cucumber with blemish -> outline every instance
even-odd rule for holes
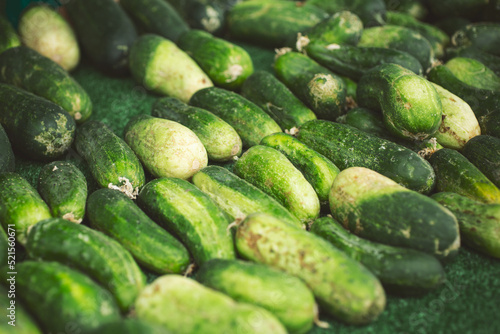
[[[500,56],[500,24],[496,22],[476,22],[470,24],[455,32],[452,37],[451,41],[454,46],[470,46],[495,55]]]

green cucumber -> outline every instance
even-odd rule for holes
[[[315,43],[328,44],[356,45],[361,37],[363,26],[361,19],[355,14],[349,11],[339,11],[321,21],[309,29],[302,34],[307,37],[308,40]],[[299,36],[297,43],[297,47],[298,51],[301,51],[301,41]]]
[[[211,87],[197,91],[192,97],[189,102],[190,105],[208,110],[221,118],[233,127],[241,137],[244,147],[250,147],[259,144],[262,138],[272,133],[281,132],[280,126],[267,114],[255,104],[237,93],[217,87]]]
[[[99,121],[92,120],[85,123],[78,128],[77,134],[75,140],[75,146],[78,153],[87,163],[91,173],[94,178],[100,186],[105,188],[109,187],[118,188],[130,197],[134,198],[138,191],[145,183],[145,174],[142,166],[139,160],[130,147],[106,125]]]
[[[271,313],[264,309],[250,304],[238,303],[222,293],[206,287],[192,279],[176,275],[166,275],[158,278],[145,288],[135,303],[135,312],[138,319],[163,327],[165,331],[179,334],[200,333],[208,334],[225,333],[264,334],[283,334],[287,333],[286,329]]]
[[[255,213],[250,215],[242,222],[238,226],[235,243],[239,254],[244,258],[267,265],[288,273],[301,279],[310,288],[318,302],[321,311],[349,324],[366,324],[376,319],[385,307],[385,293],[378,279],[363,266],[355,261],[323,239],[313,234],[303,230],[297,229],[274,217],[263,213]]]
[[[126,142],[132,149],[144,165],[147,170],[155,177],[176,177],[184,179],[188,179],[199,170],[207,165],[208,161],[207,151],[200,140],[193,131],[181,124],[176,122],[161,118],[154,117],[147,115],[138,115],[128,122],[124,131],[124,137]]]
[[[447,48],[447,56],[451,58],[458,57],[471,58],[476,60],[482,63],[491,70],[497,75],[500,76],[500,56],[497,56],[473,47],[469,46],[470,47]]]
[[[11,228],[10,232],[8,226],[5,230],[4,227],[0,225],[0,261],[4,264],[9,263],[9,250],[10,250],[12,254],[15,249],[15,236],[14,238],[15,231]],[[6,229],[11,234],[13,234],[13,236],[7,236]],[[12,243],[8,241],[10,237]],[[11,247],[8,246],[13,246]]]
[[[498,187],[500,188],[500,138],[486,135],[478,135],[467,142],[463,148],[462,154],[473,164],[490,180]]]
[[[420,295],[440,286],[445,281],[445,273],[441,264],[434,256],[412,249],[386,245],[363,239],[348,231],[332,218],[324,217],[315,221],[311,226],[311,232],[327,240],[334,246],[343,251],[352,258],[367,267],[373,274],[379,278],[386,290],[399,294],[408,295]]]
[[[17,275],[10,276],[6,267],[2,269],[0,275],[2,282],[12,282],[13,276],[15,280],[16,300],[20,301],[39,324],[44,333],[64,333],[70,326],[84,332],[94,329],[106,322],[115,321],[120,318],[120,313],[115,301],[110,293],[86,275],[65,265],[55,262],[33,261],[25,261],[16,264]],[[81,225],[72,224],[76,227]]]
[[[305,224],[317,218],[320,212],[320,202],[315,190],[300,171],[292,164],[285,155],[276,149],[266,146],[260,145],[256,145],[246,151],[237,161],[234,167],[235,174],[246,180],[277,200],[294,215]]]
[[[377,137],[393,141],[397,140],[397,138],[394,138],[388,131],[383,121],[382,115],[378,112],[373,111],[369,109],[360,107],[356,107],[349,110],[345,115],[338,119],[338,123],[345,124],[358,129],[364,132],[377,136]]]
[[[172,332],[167,332],[159,326],[148,323],[150,322],[143,321],[133,318],[125,318],[117,321],[109,322],[105,323],[94,330],[84,333],[87,334],[114,334],[118,333],[123,334],[138,334],[136,333],[145,334],[169,334]]]
[[[6,312],[7,320],[2,321],[0,324],[0,332],[7,334],[42,334],[42,332],[30,314],[26,310],[20,301],[15,300],[15,294],[8,290],[7,287],[0,285],[0,308]]]
[[[48,205],[51,211],[52,217],[59,217],[75,223],[80,223],[84,216],[87,197],[87,181],[84,174],[72,163],[65,161],[54,161],[42,167],[39,174],[37,190],[41,196]]]
[[[242,141],[235,129],[223,120],[209,111],[204,109],[190,106],[175,98],[169,97],[165,97],[157,100],[152,107],[152,116],[163,118],[180,123],[193,131],[198,137],[203,144],[207,152],[208,159],[214,161],[231,161],[236,157],[241,155],[242,149]]]
[[[332,216],[346,228],[358,236],[377,242],[389,245],[414,249],[434,255],[442,259],[452,258],[457,254],[460,244],[460,240],[457,221],[451,212],[438,204],[427,196],[421,194],[403,187],[392,180],[372,170],[362,167],[353,167],[344,170],[336,177],[331,188],[329,200]],[[436,151],[433,156],[444,150]]]
[[[458,221],[462,240],[468,246],[485,254],[498,258],[500,258],[500,204],[485,204],[455,193],[447,192],[441,192],[430,196],[436,201],[450,210],[456,217]]]
[[[21,42],[20,38],[8,19],[2,14],[0,14],[0,31],[3,31],[0,35],[0,53],[1,53],[10,48],[20,46]]]
[[[500,203],[500,189],[491,181],[475,166],[464,156],[457,151],[452,149],[441,149],[433,154],[429,160],[436,174],[436,192],[453,192],[483,203]]]
[[[394,11],[400,13],[404,13],[416,19],[421,21],[426,19],[429,13],[429,11],[426,5],[423,1],[417,0],[399,0],[401,1],[384,0],[387,7],[387,11]]]
[[[4,229],[14,228],[16,233],[16,241],[23,245],[26,243],[27,234],[29,229],[38,222],[45,219],[51,218],[50,209],[40,196],[34,187],[25,179],[17,173],[7,172],[0,174],[0,189],[3,189],[0,193],[0,220]]]
[[[225,168],[219,166],[211,165],[201,170],[193,176],[192,181],[196,187],[200,189],[214,200],[218,205],[222,209],[234,220],[241,221],[248,215],[255,212],[261,212],[273,215],[291,225],[299,228],[304,227],[302,223],[276,200],[261,190],[245,180],[240,178]]]
[[[73,142],[75,134],[75,122],[73,118],[69,113],[59,106],[48,100],[11,85],[0,83],[0,100],[3,101],[0,105],[0,123],[4,128],[16,153],[20,153],[30,160],[52,160],[67,152]]]
[[[477,22],[470,24],[455,32],[451,39],[453,46],[470,46],[495,55],[500,56],[500,24],[496,22]]]
[[[351,11],[360,17],[363,22],[364,26],[368,27],[385,24],[386,8],[384,0],[312,0],[308,0],[308,3],[323,9],[329,13],[332,14],[345,10]]]
[[[122,311],[127,311],[133,304],[136,298],[146,283],[146,278],[134,260],[130,253],[117,242],[101,233],[84,225],[70,223],[60,218],[45,219],[33,226],[29,233],[26,245],[27,253],[31,259],[41,261],[56,261],[78,270],[88,275],[112,293]]]
[[[312,109],[318,118],[333,120],[343,114],[346,103],[346,87],[342,78],[335,74],[312,59],[305,55],[297,52],[286,52],[283,54],[279,54],[274,63],[274,68],[276,76],[280,80],[303,102]]]
[[[227,295],[237,301],[256,305],[270,311],[284,325],[290,334],[300,334],[308,332],[312,328],[316,313],[316,306],[313,294],[309,289],[300,279],[265,265],[239,260],[232,260],[214,259],[202,265],[196,274],[196,280],[204,285]]]
[[[254,69],[252,59],[246,50],[235,44],[221,38],[216,37],[209,33],[201,30],[190,30],[180,36],[177,44],[182,49],[191,57],[196,61],[201,68],[210,78],[216,86],[231,90],[238,91],[247,77],[253,73]]]
[[[446,62],[445,66],[460,80],[466,84],[476,88],[488,90],[500,91],[500,77],[481,62],[471,58],[455,57]]]
[[[11,144],[6,132],[5,131],[1,124],[0,126],[0,173],[7,172],[14,172],[15,168],[15,159]]]
[[[88,218],[91,226],[117,241],[132,254],[136,261],[144,267],[158,274],[181,273],[187,269],[190,261],[190,254],[183,244],[153,221],[130,199],[120,192],[110,189],[100,189],[90,194],[87,204]]]
[[[301,101],[280,81],[270,72],[262,70],[257,70],[246,79],[241,88],[241,95],[256,104],[268,114],[282,129],[289,130],[294,127],[298,127],[309,120],[316,119],[316,115]]]
[[[303,174],[306,179],[313,187],[321,203],[328,202],[329,191],[334,179],[340,171],[332,162],[322,155],[311,149],[291,135],[283,133],[277,133],[266,137],[261,141],[261,145],[267,146],[275,149],[284,154],[297,169]]]
[[[228,217],[209,196],[185,180],[174,178],[160,178],[149,182],[140,192],[138,198],[138,205],[156,222],[179,238],[191,253],[195,263],[199,265],[213,258],[234,259],[235,255],[232,236],[228,228],[230,221]]]
[[[208,76],[191,57],[184,52],[173,42],[160,36],[151,34],[145,34],[138,38],[131,47],[129,59],[130,70],[134,79],[148,90],[162,95],[166,95],[177,98],[187,103],[193,94],[197,91],[204,88],[213,86],[212,82]]]
[[[346,125],[322,120],[308,121],[301,127],[297,137],[300,141],[330,160],[341,170],[351,167],[366,167],[390,178],[396,182],[410,189],[423,193],[428,193],[433,190],[435,183],[435,174],[430,164],[416,153],[405,147]]]

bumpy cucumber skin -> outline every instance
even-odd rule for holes
[[[259,144],[262,138],[270,134],[282,131],[279,125],[267,114],[255,104],[237,93],[217,87],[211,87],[197,91],[192,97],[189,102],[190,105],[208,110],[221,118],[233,127],[241,137],[244,147],[250,147]]]
[[[101,189],[92,193],[89,197],[87,206],[88,210],[88,218],[92,227],[102,232],[117,241],[132,254],[136,261],[146,268],[156,273],[162,274],[181,273],[185,271],[190,261],[190,256],[188,251],[182,243],[150,219],[133,201],[123,194],[115,190],[109,189]]]
[[[272,197],[250,183],[240,178],[225,168],[219,166],[211,165],[201,170],[193,176],[192,181],[197,187],[207,194],[234,220],[241,221],[249,214],[256,212],[261,212],[269,214],[281,219],[291,225],[300,228],[304,226],[301,221],[292,214],[276,200]]]
[[[500,138],[485,135],[481,135],[473,138],[466,143],[462,150],[462,154],[482,172],[489,179],[498,187],[500,188]]]
[[[5,172],[14,172],[15,168],[15,159],[11,144],[6,132],[5,131],[1,124],[0,126],[0,173]]]
[[[0,83],[0,98],[3,102],[0,106],[0,123],[4,128],[8,135],[14,150],[25,155],[28,159],[35,160],[48,160],[57,158],[67,151],[73,142],[75,134],[75,123],[73,118],[64,109],[50,101],[32,94],[22,89],[6,84]]]
[[[460,80],[468,85],[481,89],[500,91],[500,77],[497,75],[490,69],[478,60],[462,57],[455,57],[446,62],[445,66]]]
[[[381,0],[309,0],[309,3],[325,10],[329,13],[332,14],[336,13],[342,10],[347,10],[354,13],[360,17],[366,27],[377,26],[385,23],[386,9],[385,2]]]
[[[451,39],[454,46],[470,46],[495,55],[500,56],[500,24],[496,22],[477,22],[468,25],[455,32]]]
[[[276,76],[303,102],[312,109],[318,118],[333,120],[343,114],[346,102],[346,87],[342,78],[338,76],[312,59],[305,55],[297,52],[287,52],[278,56],[274,63],[274,68]]]
[[[11,321],[10,313],[8,316],[8,320],[0,323],[0,331],[5,334],[42,334],[42,332],[38,326],[34,321],[31,315],[27,312],[25,308],[20,302],[16,300],[15,305],[15,327],[7,323]],[[8,298],[9,293],[7,289],[0,285],[0,307],[4,310],[8,310],[11,305],[11,300],[13,299]]]
[[[311,290],[319,303],[320,311],[333,316],[344,322],[351,324],[365,324],[375,320],[385,307],[385,293],[378,279],[364,267],[330,244],[325,240],[309,232],[292,227],[275,217],[260,213],[250,214],[238,227],[235,242],[239,254],[244,258],[271,266],[300,278]]]
[[[263,308],[275,315],[291,334],[302,334],[308,332],[313,326],[316,311],[316,307],[313,294],[309,289],[300,279],[268,266],[247,261],[214,259],[204,264],[196,273],[196,280],[208,287],[224,293],[238,302],[250,303]]]
[[[474,200],[485,203],[500,203],[500,189],[491,181],[475,166],[464,156],[457,151],[452,149],[441,149],[433,154],[429,160],[436,173],[436,191],[441,192],[453,192],[467,197]]]
[[[26,243],[27,234],[30,227],[42,220],[47,219],[52,217],[49,208],[37,192],[28,181],[16,173],[10,172],[0,174],[0,189],[3,189],[0,193],[0,220],[4,229],[7,231],[9,226],[14,228],[16,232],[16,241],[23,245]]]
[[[84,216],[88,190],[87,189],[87,182],[84,175],[74,164],[64,161],[55,161],[48,164],[44,165],[40,171],[37,189],[41,196],[48,205],[51,211],[52,217],[60,217],[75,223],[80,223]]]
[[[307,36],[310,42],[318,42],[326,44],[356,45],[361,37],[363,26],[361,19],[355,14],[349,11],[339,11],[328,17],[304,32],[303,35]]]
[[[153,105],[152,110],[152,116],[168,119],[182,124],[192,130],[198,137],[203,144],[207,152],[209,160],[216,161],[229,161],[242,154],[242,141],[235,129],[219,117],[207,110],[200,108],[189,106],[176,98],[168,97],[158,99]]]
[[[16,297],[22,302],[26,309],[37,321],[44,333],[64,333],[69,325],[83,332],[96,328],[104,323],[120,319],[120,313],[115,301],[110,293],[90,278],[82,273],[57,262],[31,261],[25,261],[16,264]],[[7,268],[3,268],[0,275],[2,281],[6,282],[9,277]]]
[[[150,181],[140,192],[138,198],[138,205],[156,222],[179,238],[190,252],[194,259],[195,263],[199,265],[213,258],[235,259],[235,253],[232,236],[228,228],[230,220],[211,198],[193,185],[187,181],[175,178],[161,178]]]
[[[410,189],[423,193],[428,193],[432,191],[435,185],[435,174],[430,164],[416,153],[402,146],[385,139],[379,138],[347,125],[321,120],[307,122],[301,127],[297,137],[303,143],[332,161],[341,170],[351,167],[366,167],[378,172],[392,179],[398,183]]]
[[[359,236],[377,242],[394,246],[411,248],[425,252],[438,257],[443,260],[453,258],[458,252],[460,245],[460,239],[457,221],[451,212],[428,197],[400,186],[392,180],[372,170],[361,167],[353,167],[344,170],[337,176],[331,188],[329,200],[332,216],[350,231]]]
[[[0,31],[2,31],[2,35],[0,37],[0,53],[1,53],[10,48],[15,47],[21,45],[21,41],[16,31],[12,26],[8,20],[4,15],[0,15]]]
[[[125,311],[129,309],[146,283],[146,278],[134,260],[130,253],[117,242],[101,233],[84,225],[70,223],[60,218],[45,219],[32,227],[29,233],[26,247],[29,257],[34,260],[49,261],[56,261],[81,271],[94,279],[113,294],[121,310]]]
[[[500,258],[500,204],[484,204],[455,193],[447,192],[432,194],[431,198],[450,210],[457,217],[463,242],[468,246],[485,254],[498,258]]]
[[[159,326],[151,324],[150,323],[133,318],[125,318],[118,321],[108,322],[99,327],[94,330],[84,333],[87,334],[118,334],[116,333],[125,334],[170,334],[170,331],[165,331],[165,329]]]
[[[364,239],[360,238],[346,230],[337,222],[332,218],[328,217],[324,217],[314,221],[309,231],[327,240],[334,246],[343,251],[352,258],[367,267],[373,274],[377,276],[388,291],[405,295],[420,295],[436,288],[443,283],[445,277],[445,273],[441,264],[434,256],[408,248],[395,247],[377,243]]]

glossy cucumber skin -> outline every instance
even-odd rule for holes
[[[0,125],[0,173],[5,172],[14,172],[15,168],[15,159],[11,144],[9,139],[2,125]]]
[[[30,314],[26,310],[24,306],[20,302],[16,300],[14,305],[15,309],[15,314],[10,314],[9,308],[14,308],[11,304],[11,298],[9,298],[11,294],[8,290],[9,286],[8,285],[4,286],[0,285],[0,307],[5,310],[7,310],[7,320],[0,323],[0,331],[5,334],[42,334],[42,332]],[[10,323],[13,319],[15,326],[11,325]]]
[[[303,35],[307,36],[308,40],[313,43],[331,44],[356,45],[361,37],[363,28],[363,24],[359,16],[349,11],[339,11],[323,20],[304,32]]]
[[[468,141],[463,148],[462,154],[482,172],[489,179],[498,187],[500,188],[500,138],[486,135],[480,135],[482,136],[477,136]]]
[[[363,22],[364,26],[368,27],[381,25],[385,23],[386,11],[386,6],[384,0],[314,0],[310,0],[309,3],[325,10],[329,13],[332,14],[342,10],[347,10],[352,12],[359,16]]]
[[[495,55],[500,56],[500,24],[497,22],[477,22],[468,25],[457,31],[456,31],[452,37],[452,44],[455,46],[470,46]]]
[[[10,48],[19,46],[21,43],[20,37],[18,36],[16,31],[8,20],[4,15],[0,15],[0,29],[3,33],[0,37],[0,53],[1,53]]]
[[[233,220],[240,221],[244,219],[247,215],[256,212],[263,212],[279,218],[291,225],[300,228],[304,227],[302,222],[291,213],[275,199],[255,186],[234,174],[225,168],[219,166],[211,165],[201,170],[193,176],[192,182],[197,187],[210,196]]]
[[[92,193],[89,197],[87,206],[90,225],[118,242],[133,255],[136,261],[146,268],[156,273],[162,274],[181,273],[186,269],[190,261],[190,254],[183,244],[153,221],[127,196],[113,189],[101,189]]]

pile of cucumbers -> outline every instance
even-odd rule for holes
[[[314,326],[325,327],[322,315],[346,324],[363,325],[373,322],[385,309],[386,295],[419,296],[439,287],[446,279],[444,265],[456,256],[462,244],[489,257],[500,258],[500,12],[494,1],[432,1],[260,0],[70,0],[59,10],[39,3],[24,9],[15,28],[5,16],[0,16],[0,208],[1,306],[9,307],[10,272],[15,272],[16,318],[22,333],[308,333]],[[149,113],[129,118],[123,133],[116,133],[94,114],[90,96],[71,74],[83,58],[97,70],[118,80],[129,76],[155,100]],[[259,70],[244,45],[276,51],[271,71]],[[16,167],[17,157],[40,165],[37,184],[31,184]],[[81,169],[67,157],[71,154],[79,156],[85,168]],[[25,260],[14,255],[25,251]]]

